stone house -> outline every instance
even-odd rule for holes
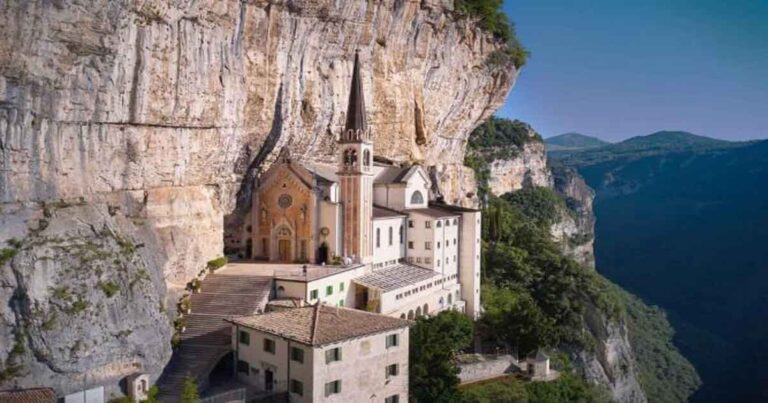
[[[237,379],[265,391],[288,392],[292,402],[347,402],[380,401],[389,403],[406,402],[408,398],[408,363],[409,321],[347,308],[315,305],[232,319],[232,345],[235,352]]]

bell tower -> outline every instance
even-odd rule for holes
[[[345,126],[338,143],[339,147],[339,164],[340,200],[343,206],[343,233],[344,245],[343,254],[347,256],[354,256],[358,262],[369,263],[372,259],[372,240],[371,233],[372,229],[373,185],[372,167],[373,157],[373,146],[367,122],[358,49],[355,55],[349,100]]]

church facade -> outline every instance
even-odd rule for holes
[[[394,316],[411,318],[445,309],[459,309],[475,319],[479,313],[481,211],[448,205],[429,199],[431,184],[428,173],[419,165],[405,166],[374,161],[374,145],[367,122],[359,58],[356,54],[344,131],[338,140],[337,166],[308,164],[295,160],[285,148],[277,160],[260,178],[252,201],[246,254],[260,260],[275,262],[348,267],[353,271],[342,270],[336,275],[346,278],[337,285],[350,296],[335,302]],[[299,296],[309,302],[323,302],[323,295],[313,295],[310,284],[305,284]]]

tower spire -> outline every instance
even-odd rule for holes
[[[368,129],[367,123],[364,96],[362,84],[362,79],[360,71],[359,48],[355,53],[353,72],[344,132],[349,140],[355,139],[362,140],[366,138]]]

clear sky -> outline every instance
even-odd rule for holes
[[[531,124],[545,137],[573,131],[613,141],[663,130],[683,130],[702,135],[732,140],[768,138],[768,0],[504,0],[504,10],[516,25],[519,38],[532,53],[506,103],[496,115],[523,120]]]

